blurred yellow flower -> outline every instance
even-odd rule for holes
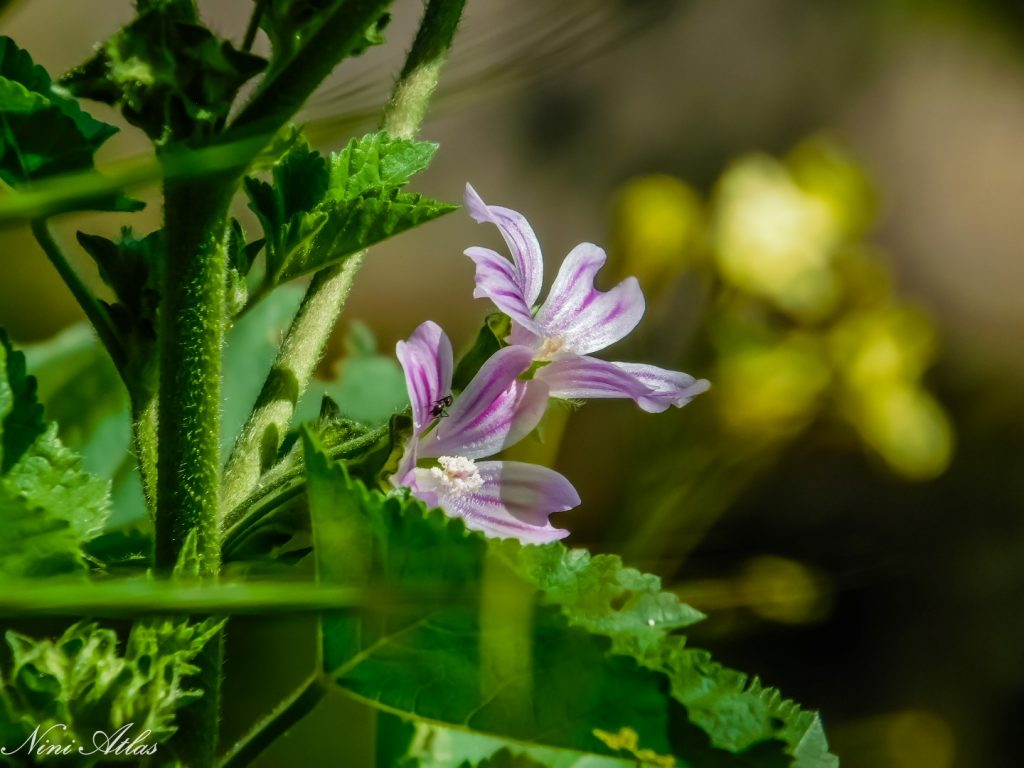
[[[723,279],[744,291],[769,300],[780,309],[798,317],[818,317],[830,311],[839,296],[839,285],[832,267],[833,254],[843,237],[842,222],[834,206],[817,196],[806,193],[795,181],[784,164],[774,158],[759,155],[742,159],[733,165],[719,181],[714,198],[712,233],[716,261]]]
[[[613,251],[619,276],[636,275],[647,292],[655,293],[699,258],[698,240],[703,231],[703,206],[699,195],[684,182],[670,175],[658,174],[638,177],[627,182],[618,193],[614,206]]]
[[[722,419],[732,432],[770,438],[800,429],[816,415],[820,397],[830,382],[831,375],[823,349],[815,338],[805,334],[795,333],[777,343],[742,345],[729,350],[721,357],[712,379],[715,383],[714,396],[718,402]]]
[[[888,305],[854,313],[840,320],[832,330],[830,342],[833,356],[847,386],[856,391],[863,392],[896,382],[916,381],[931,361],[935,352],[935,335],[930,319],[923,313],[909,306]]]
[[[928,392],[918,386],[897,384],[881,387],[862,394],[851,413],[853,424],[868,445],[876,451],[892,470],[909,479],[922,480],[933,478],[945,470],[952,456],[953,444],[953,430],[945,410]]]

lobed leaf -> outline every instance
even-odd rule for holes
[[[288,281],[339,262],[347,257],[382,241],[456,210],[457,206],[441,202],[415,194],[397,194],[390,198],[363,197],[336,203],[328,203],[317,209],[317,215],[311,222],[311,232],[303,245],[290,252],[287,258],[277,266],[276,277],[278,282]]]
[[[709,660],[705,652],[688,649],[678,631],[701,616],[660,589],[659,579],[623,567],[617,558],[564,549],[561,543],[536,547],[489,539],[466,530],[462,523],[400,492],[389,495],[368,491],[322,450],[315,434],[304,433],[310,510],[319,578],[341,584],[425,585],[451,591],[452,598],[381,620],[327,614],[322,621],[323,671],[341,688],[362,701],[416,722],[457,731],[474,731],[508,742],[591,755],[662,761],[665,765],[834,767],[816,717]]]

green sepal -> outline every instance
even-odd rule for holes
[[[487,360],[504,345],[504,341],[511,332],[511,319],[502,313],[496,312],[488,315],[472,346],[464,353],[457,363],[453,376],[453,389],[456,393],[462,391],[469,383]]]

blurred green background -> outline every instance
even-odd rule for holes
[[[638,274],[648,298],[648,315],[631,339],[608,353],[614,359],[649,361],[712,379],[713,390],[681,411],[654,417],[618,401],[550,413],[540,442],[526,443],[516,453],[552,461],[579,487],[584,504],[558,521],[575,532],[569,542],[624,554],[709,615],[692,640],[822,713],[832,744],[847,768],[936,768],[1019,766],[1018,724],[1024,716],[1024,397],[1024,215],[1024,4],[1006,1],[671,0],[473,0],[425,135],[443,147],[420,187],[436,197],[458,199],[467,179],[491,202],[519,209],[530,219],[547,254],[549,280],[561,256],[582,239],[609,247],[606,285],[627,274]],[[471,299],[472,268],[462,249],[495,242],[495,234],[458,213],[373,251],[321,373],[328,379],[346,366],[346,336],[354,319],[368,324],[385,352],[426,318],[444,324],[457,344],[471,341],[488,307]],[[233,624],[227,733],[237,732],[301,676],[313,654],[309,623],[299,620]],[[314,143],[331,150],[369,127],[412,33],[418,3],[398,0],[389,45],[341,68],[304,113]],[[0,5],[0,28],[55,74],[85,59],[95,43],[132,16],[130,2],[15,1]],[[26,230],[0,229],[0,321],[21,343],[43,340],[80,319],[77,308]],[[340,699],[330,700],[265,757],[263,765],[320,764],[357,764],[366,715]],[[221,33],[241,37],[250,2],[205,2],[205,18]],[[127,127],[101,151],[100,163],[146,152],[143,135]],[[69,244],[76,229],[112,234],[124,218],[66,216],[57,223]],[[130,219],[139,232],[159,226],[159,206]],[[83,252],[75,263],[102,290]],[[97,117],[120,124],[114,112],[96,106]]]

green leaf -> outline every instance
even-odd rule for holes
[[[145,517],[145,503],[134,455],[129,449],[131,437],[130,409],[126,390],[115,367],[89,325],[84,323],[69,327],[51,339],[24,348],[28,369],[38,383],[38,398],[45,406],[47,416],[57,423],[61,442],[80,454],[84,470],[97,476],[111,478],[112,509],[109,523],[115,525]]]
[[[411,727],[412,735],[400,756],[385,765],[397,768],[464,768],[468,766],[486,766],[501,765],[524,766],[540,765],[546,768],[636,768],[637,761],[591,755],[565,750],[547,748],[512,742],[486,735],[418,723]],[[381,715],[380,719],[391,716]]]
[[[314,212],[327,190],[328,176],[327,163],[319,152],[311,149],[304,139],[299,139],[272,169],[273,185],[249,176],[243,180],[250,201],[249,206],[257,216],[265,232],[268,276],[274,282],[280,282],[280,270],[291,252],[303,246],[325,223],[327,216],[322,212]]]
[[[140,8],[139,16],[101,45],[94,57],[65,76],[61,82],[76,95],[118,106],[127,120],[143,130],[155,142],[162,145],[174,140],[186,140],[198,143],[208,140],[223,123],[241,86],[264,68],[266,62],[259,57],[235,49],[228,41],[217,38],[210,30],[198,23],[188,3],[163,3]]]
[[[0,330],[0,443],[4,447],[0,467],[0,528],[5,532],[0,541],[0,577],[42,576],[80,572],[86,568],[80,546],[99,533],[110,511],[109,484],[84,472],[79,457],[62,444],[56,435],[56,425],[44,423],[36,397],[34,380],[26,375],[24,356],[13,349],[5,333]]]
[[[331,156],[328,195],[330,199],[338,202],[354,200],[365,195],[376,195],[405,186],[413,176],[427,168],[438,148],[435,143],[393,137],[383,131],[351,139],[344,149]]]
[[[163,230],[157,230],[141,238],[137,238],[130,227],[122,227],[120,236],[116,242],[100,236],[77,232],[77,240],[96,263],[101,277],[132,317],[155,325],[163,260]]]
[[[150,744],[162,743],[175,733],[174,713],[200,696],[202,692],[186,687],[186,678],[198,670],[191,662],[218,630],[222,622],[211,620],[195,623],[166,619],[135,623],[120,654],[116,632],[85,621],[74,624],[57,639],[36,639],[10,631],[5,636],[11,651],[10,667],[0,674],[0,734],[8,735],[4,743],[11,747],[23,743],[38,725],[43,730],[62,723],[67,730],[51,731],[51,741],[92,745],[95,731],[111,734],[131,722],[131,738],[151,730],[145,741]]]
[[[326,204],[317,210],[326,215],[325,221],[317,227],[306,245],[291,252],[275,272],[278,282],[290,280],[339,262],[348,256],[455,210],[457,206],[410,193],[401,193],[389,198],[364,197],[349,201]]]
[[[94,152],[118,129],[93,118],[81,109],[76,101],[54,86],[48,74],[8,37],[0,35],[0,181],[14,187],[64,172],[92,169]],[[93,207],[116,210],[138,210],[142,205],[118,195],[104,194],[79,203],[76,207]]]
[[[264,379],[274,362],[281,339],[297,310],[304,293],[298,286],[284,286],[239,319],[228,334],[224,359],[224,370],[222,424],[222,450],[225,458],[250,413],[262,387]]]
[[[427,166],[437,149],[435,144],[395,138],[381,132],[354,139],[328,161],[299,139],[272,169],[272,184],[253,177],[245,178],[245,188],[252,208],[262,225],[266,242],[267,266],[264,290],[338,262],[374,244],[454,210],[454,206],[414,194],[398,192],[415,174]]]
[[[747,681],[743,675],[708,662],[705,653],[688,649],[677,631],[698,619],[700,614],[660,591],[658,579],[621,566],[617,558],[569,550],[558,544],[535,547],[488,539],[407,495],[370,492],[323,452],[314,434],[305,433],[309,504],[319,578],[329,583],[429,587],[439,591],[439,599],[376,621],[329,614],[322,619],[323,673],[354,697],[403,717],[460,731],[472,730],[510,741],[588,754],[691,766],[832,766],[816,717]]]

